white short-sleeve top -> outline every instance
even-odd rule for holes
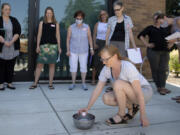
[[[123,80],[128,82],[131,83],[136,80],[139,80],[142,87],[143,86],[150,85],[146,79],[142,76],[133,64],[127,61],[123,60],[121,62],[121,70],[119,75],[118,80]],[[109,79],[113,82],[115,81],[112,76],[111,70],[112,69],[106,66],[104,66],[99,76],[99,80],[103,82],[104,82],[108,81],[106,80]]]

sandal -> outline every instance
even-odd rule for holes
[[[139,105],[137,105],[133,104],[132,113],[132,115],[128,113],[126,113],[125,117],[124,115],[125,120],[129,120],[133,119],[139,110]]]
[[[91,85],[96,85],[96,81],[94,79],[91,83]]]
[[[53,85],[49,85],[48,88],[52,90],[54,89]]]
[[[28,88],[32,90],[33,89],[37,88],[37,85],[32,85]]]
[[[167,94],[171,93],[171,90],[165,89],[167,88],[162,88]]]
[[[175,101],[177,102],[175,103],[180,103],[180,99]]]
[[[109,88],[106,88],[105,92],[108,93],[108,92],[112,92],[113,90],[113,88],[111,87],[107,87]]]
[[[170,98],[173,100],[180,100],[180,96],[177,96],[175,97]]]
[[[127,122],[124,118],[123,116],[123,118],[117,114],[117,117],[118,115],[121,119],[121,121],[117,122],[115,121],[113,117],[112,117],[107,120],[106,121],[107,124],[110,125],[114,125],[123,124],[127,124]]]
[[[165,91],[163,90],[165,89],[159,88],[158,87],[157,92],[159,92],[160,95],[166,95],[168,93]]]

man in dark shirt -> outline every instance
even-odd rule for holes
[[[170,36],[170,27],[162,28],[161,25],[162,24],[164,23],[164,14],[160,13],[155,13],[153,17],[154,23],[155,24],[146,27],[138,36],[138,37],[144,44],[147,48],[147,56],[150,63],[151,70],[153,79],[156,85],[157,89],[157,90],[161,95],[165,95],[170,92],[171,91],[165,88],[166,82],[167,77],[169,68],[168,69],[169,57],[169,49],[172,45],[172,43],[168,43],[165,39],[169,34]],[[149,38],[149,42],[146,41],[145,38],[147,35]]]

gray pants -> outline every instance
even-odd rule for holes
[[[168,67],[170,57],[169,56],[169,52],[165,51],[155,51],[149,48],[147,50],[147,56],[150,64],[152,75],[152,77],[155,83],[157,88],[161,88],[165,87],[167,78],[169,71],[169,65]]]
[[[127,51],[125,49],[125,42],[119,41],[110,41],[110,45],[113,45],[118,48],[122,57],[127,57]]]

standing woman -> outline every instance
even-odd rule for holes
[[[164,22],[164,14],[160,13],[155,13],[153,17],[154,24],[152,25],[147,26],[144,30],[139,33],[138,37],[143,43],[147,48],[147,56],[150,64],[152,75],[152,77],[156,85],[158,93],[162,95],[166,95],[166,94],[171,92],[171,91],[165,88],[166,82],[167,77],[169,68],[169,50],[171,47],[173,43],[168,43],[165,38],[166,37],[170,34],[170,29],[169,27],[165,28],[162,28],[161,26]],[[147,36],[149,37],[149,41],[147,42],[145,39],[146,35]]]
[[[92,56],[94,54],[91,33],[89,26],[87,24],[83,23],[83,19],[85,18],[85,15],[83,11],[78,11],[74,14],[74,18],[76,19],[75,23],[71,25],[68,29],[67,38],[67,51],[66,55],[69,56],[69,60],[70,70],[72,77],[72,84],[69,88],[69,90],[71,90],[75,88],[76,74],[77,74],[78,62],[79,60],[80,65],[80,69],[82,81],[82,89],[84,90],[88,90],[87,85],[86,87],[85,81],[87,70],[87,63],[89,47],[88,43],[89,41],[90,47],[90,52]]]
[[[96,84],[95,83],[96,74],[100,72],[103,66],[103,64],[100,60],[99,53],[101,50],[105,45],[106,34],[107,30],[107,26],[108,14],[105,10],[101,10],[99,16],[99,20],[95,25],[94,29],[93,38],[95,53],[93,57],[93,63],[92,80],[92,84]]]
[[[55,18],[54,11],[52,7],[47,7],[45,11],[43,21],[40,22],[38,31],[37,42],[37,46],[36,51],[38,54],[37,65],[35,73],[35,80],[34,84],[29,88],[31,89],[35,89],[37,86],[38,81],[41,73],[42,67],[43,69],[44,64],[49,64],[49,89],[54,89],[53,85],[53,81],[55,69],[55,64],[57,60],[58,56],[58,51],[60,56],[61,51],[60,42],[60,38],[59,25],[56,20]]]
[[[106,36],[106,45],[110,45],[109,44],[116,46],[119,50],[122,56],[128,57],[127,56],[127,51],[126,51],[129,47],[129,39],[135,49],[136,47],[132,30],[133,26],[132,21],[130,17],[124,14],[123,13],[124,7],[122,2],[120,1],[116,1],[115,3],[114,1],[113,7],[115,14],[116,15],[110,18],[109,17],[108,24],[108,28]]]
[[[21,32],[21,27],[17,19],[11,16],[10,17],[11,7],[8,3],[3,3],[1,8],[0,25],[0,90],[5,90],[4,85],[5,82],[7,82],[7,88],[14,90],[15,88],[12,84],[13,75],[14,73],[14,69],[16,58],[19,54],[20,44],[20,39],[19,39]]]

